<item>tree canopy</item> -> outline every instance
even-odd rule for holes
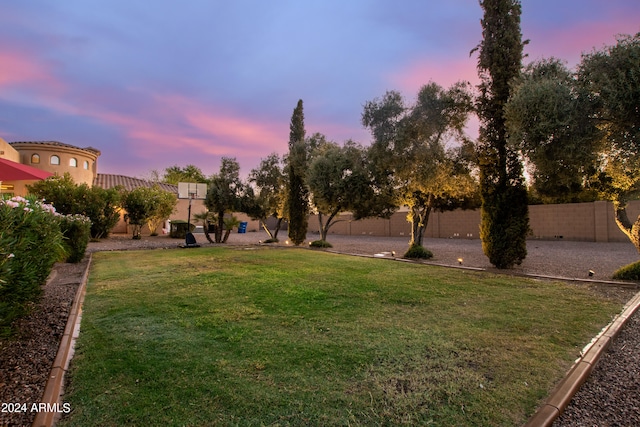
[[[142,226],[147,224],[152,235],[156,234],[155,229],[174,212],[177,201],[176,195],[162,189],[157,185],[153,187],[139,187],[124,193],[122,200],[122,207],[126,210],[125,218],[129,224],[133,226],[133,239],[140,239]]]
[[[392,193],[395,207],[406,205],[410,210],[406,219],[413,225],[410,245],[421,246],[430,213],[434,209],[444,210],[464,206],[474,195],[475,181],[459,154],[470,151],[459,149],[447,149],[446,144],[453,139],[463,146],[470,144],[464,133],[464,127],[473,108],[471,93],[466,83],[458,83],[446,90],[433,82],[420,88],[415,104],[409,106],[397,91],[387,92],[381,100],[376,99],[365,104],[362,120],[364,126],[370,129],[374,140],[371,146],[369,160],[373,163],[372,174],[386,182],[386,191]]]
[[[582,197],[590,191],[602,198],[613,202],[616,223],[640,252],[640,216],[633,222],[628,216],[626,209],[628,201],[640,198],[640,33],[633,36],[619,36],[617,44],[584,55],[575,72],[568,71],[558,60],[544,60],[530,65],[525,76],[518,84],[507,108],[507,116],[514,146],[518,147],[533,167],[536,189],[544,196],[548,196],[554,201],[562,201],[562,193]]]
[[[560,60],[552,58],[535,62],[528,65],[521,77],[514,86],[512,95],[505,108],[510,143],[514,149],[518,150],[526,161],[531,183],[532,196],[546,203],[563,203],[595,200],[596,193],[590,190],[588,184],[589,177],[595,172],[595,165],[599,148],[599,131],[590,116],[588,92],[578,86],[575,76]]]
[[[320,232],[320,240],[326,242],[328,232],[331,226],[335,224],[338,214],[348,211],[352,213],[355,220],[382,214],[379,210],[382,206],[379,202],[375,189],[375,181],[369,169],[365,149],[353,141],[348,141],[341,147],[334,143],[324,143],[317,148],[310,161],[306,180],[310,192],[312,204],[318,216]]]
[[[248,192],[246,184],[242,182],[239,176],[240,165],[235,158],[222,157],[219,173],[212,176],[209,182],[205,205],[209,211],[205,225],[208,229],[208,222],[211,221],[214,225],[214,229],[215,243],[223,243],[223,231],[225,228],[225,213],[243,212],[247,209],[247,205],[251,194]]]
[[[267,233],[272,241],[277,241],[277,236],[282,222],[286,215],[285,208],[287,194],[286,189],[286,184],[287,178],[282,166],[282,161],[276,152],[261,160],[259,167],[252,170],[249,177],[249,181],[255,185],[255,202],[254,207],[249,213],[251,217],[260,221],[262,227]],[[271,231],[267,225],[268,217],[275,217],[277,222],[275,230]]]
[[[190,164],[182,168],[176,165],[166,168],[160,181],[170,184],[176,185],[180,182],[199,183],[205,183],[207,180],[201,169],[194,165]]]

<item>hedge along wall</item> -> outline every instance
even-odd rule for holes
[[[615,216],[612,203],[603,201],[588,203],[562,204],[552,205],[529,205],[530,226],[532,230],[530,239],[552,240],[559,239],[577,241],[612,242],[628,242],[628,238],[621,232],[615,222]],[[432,212],[429,221],[425,236],[431,238],[454,238],[479,239],[480,210],[456,210],[448,212]],[[407,209],[396,212],[390,219],[369,219],[353,221],[351,214],[342,214],[339,219],[344,220],[337,223],[330,229],[329,234],[387,236],[410,236],[410,227],[406,219]],[[630,220],[634,221],[640,213],[640,201],[631,201],[627,208]],[[319,229],[317,216],[311,215],[309,219],[309,232],[317,233]]]

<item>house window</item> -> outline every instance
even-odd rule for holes
[[[32,154],[31,157],[31,163],[34,164],[39,164],[40,162],[40,156],[37,154]]]
[[[83,168],[86,170],[90,169],[89,168],[89,162],[85,160],[83,164]]]
[[[52,155],[50,158],[50,164],[53,165],[60,165],[60,158],[56,155]]]
[[[70,158],[69,162],[69,166],[72,167],[77,167],[77,159],[75,158]]]

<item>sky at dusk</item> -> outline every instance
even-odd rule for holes
[[[460,79],[477,84],[477,56],[468,54],[481,40],[482,11],[477,0],[297,0],[173,1],[113,0],[100,2],[81,0],[20,0],[0,3],[0,137],[8,141],[56,141],[101,150],[97,172],[144,177],[173,165],[195,164],[208,176],[218,171],[221,156],[237,158],[244,178],[269,153],[287,153],[290,118],[299,98],[303,100],[307,135],[318,132],[339,143],[352,139],[368,146],[371,137],[360,121],[364,103],[383,96],[387,90],[400,90],[410,102],[421,86],[432,81],[446,88]],[[572,67],[579,62],[581,53],[615,44],[615,35],[640,32],[640,0],[522,0],[522,39],[529,39],[524,63],[553,56],[565,60]]]

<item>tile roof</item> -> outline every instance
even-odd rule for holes
[[[27,144],[42,145],[46,145],[71,148],[88,151],[92,152],[99,155],[102,153],[98,149],[91,147],[85,147],[83,148],[68,144],[56,141],[14,141],[9,143],[9,145],[18,144]]]
[[[178,189],[177,185],[155,182],[121,175],[103,174],[98,173],[92,185],[108,189],[118,186],[122,186],[125,190],[129,191],[139,187],[152,187],[155,185],[159,185],[161,189],[178,194]]]

